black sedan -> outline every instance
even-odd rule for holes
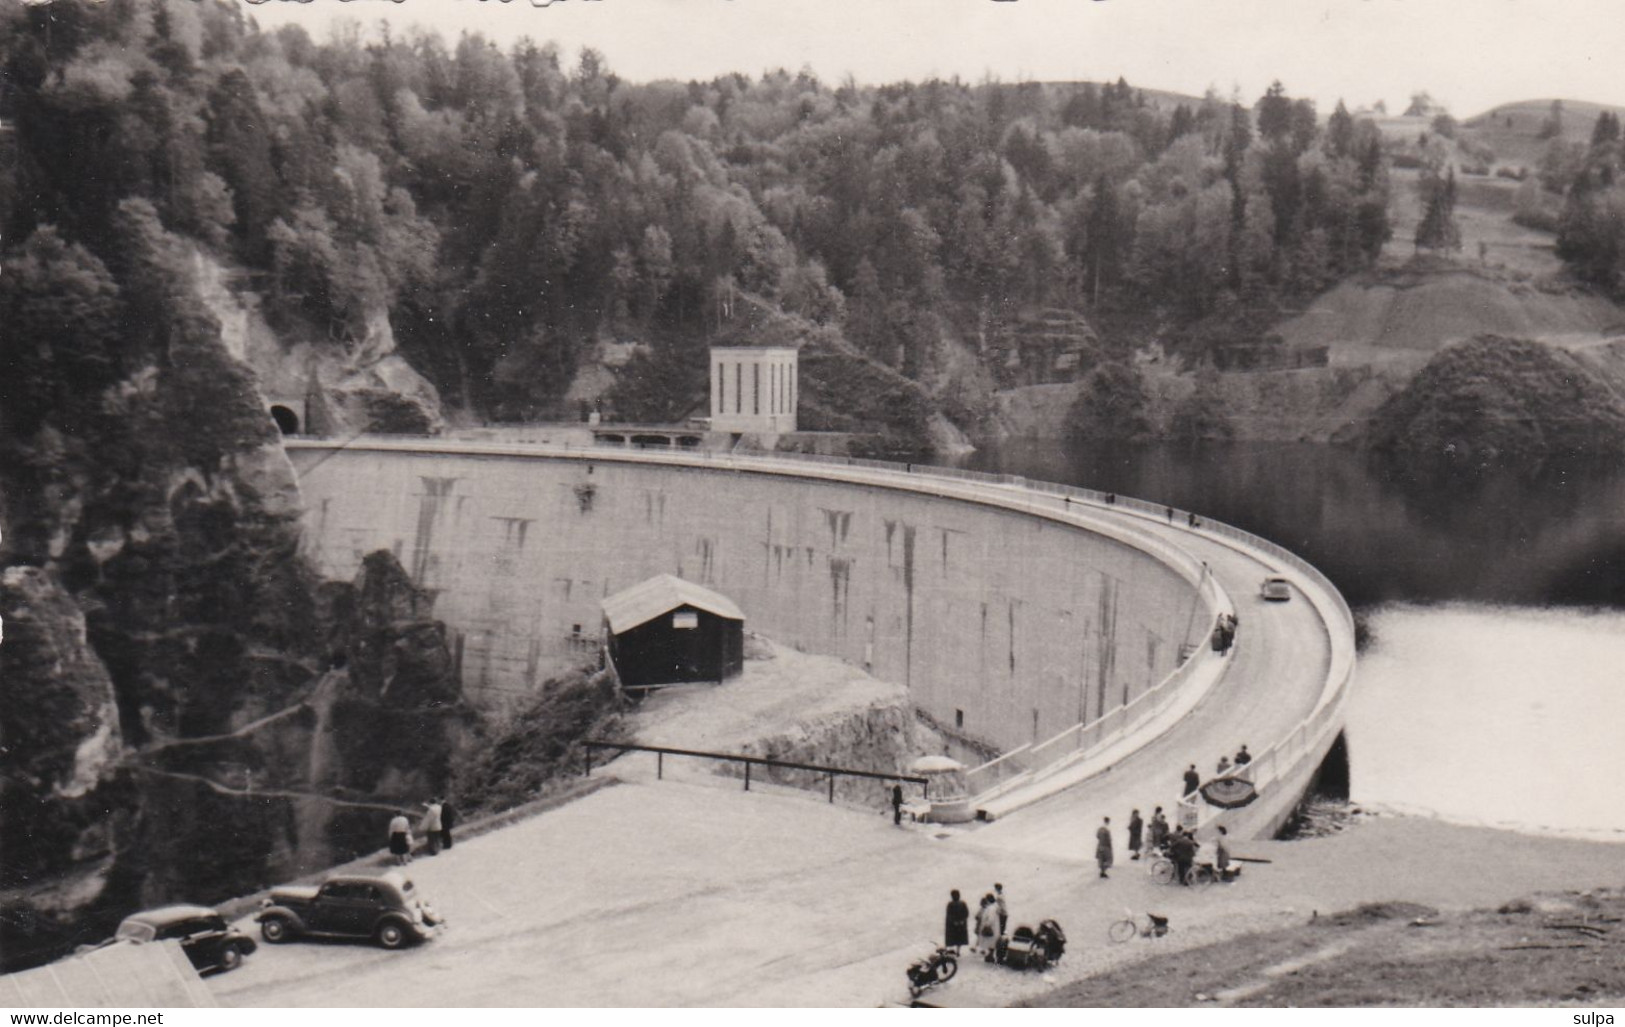
[[[223,916],[209,907],[190,905],[174,905],[132,914],[121,922],[113,938],[102,945],[125,943],[143,944],[177,939],[193,966],[201,973],[229,971],[241,965],[243,958],[257,950],[257,941],[228,925]]]
[[[318,886],[287,885],[273,890],[257,917],[264,940],[277,944],[301,936],[371,939],[385,948],[395,949],[410,941],[426,941],[444,924],[405,876],[394,871],[378,875],[335,875]]]

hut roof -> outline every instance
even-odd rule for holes
[[[726,619],[744,621],[744,615],[734,603],[720,594],[669,574],[663,574],[646,580],[605,598],[601,605],[612,632],[618,634],[636,627],[682,605],[690,605]]]

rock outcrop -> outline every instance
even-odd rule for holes
[[[359,341],[330,339],[308,326],[285,324],[280,332],[269,325],[256,292],[229,286],[232,273],[212,258],[200,253],[194,255],[200,298],[222,325],[222,341],[230,355],[255,370],[267,407],[281,407],[298,433],[347,436],[369,431],[433,435],[445,425],[438,391],[397,353],[395,339],[386,310],[373,311],[366,319],[365,333]]]
[[[104,824],[83,822],[82,801],[93,792],[122,756],[122,740],[112,680],[87,640],[84,618],[75,602],[48,573],[40,568],[17,566],[0,573],[0,618],[4,621],[5,641],[0,647],[0,706],[6,711],[0,737],[6,755],[0,789],[0,886],[12,887],[68,865],[97,860],[111,851]]]
[[[455,660],[445,623],[432,618],[433,594],[415,586],[392,553],[382,550],[366,556],[354,583],[329,583],[321,589],[328,648],[336,676],[315,709],[322,727],[313,745],[325,754],[321,783],[351,791],[422,800],[445,789],[454,757],[470,739],[474,716],[464,703]]]

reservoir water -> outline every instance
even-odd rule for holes
[[[1460,822],[1625,841],[1625,747],[1617,741],[1625,715],[1625,468],[1617,464],[1484,468],[1466,474],[1455,468],[1399,468],[1352,451],[1323,445],[1266,443],[1153,444],[1077,444],[1046,440],[1008,440],[987,446],[962,462],[967,467],[1119,492],[1226,521],[1287,546],[1324,570],[1371,626],[1373,642],[1361,655],[1347,722],[1354,799]]]

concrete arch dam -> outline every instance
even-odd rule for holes
[[[466,690],[479,702],[522,694],[596,650],[602,597],[657,573],[672,573],[728,594],[745,610],[750,628],[808,651],[837,656],[909,687],[914,702],[943,725],[1005,754],[1000,810],[1063,803],[1104,770],[1154,759],[1171,795],[1186,762],[1204,764],[1245,740],[1258,754],[1259,791],[1274,800],[1250,806],[1244,831],[1268,831],[1291,807],[1341,728],[1341,705],[1353,664],[1352,622],[1340,596],[1312,567],[1258,538],[1130,500],[1010,479],[870,462],[365,438],[348,443],[285,439],[304,494],[306,552],[328,577],[350,578],[367,552],[392,549],[417,584],[436,593],[435,612],[455,633]],[[1255,599],[1264,573],[1288,573],[1302,594],[1299,601],[1265,606]],[[1217,614],[1234,610],[1242,620],[1238,643],[1227,657],[1204,644]]]

